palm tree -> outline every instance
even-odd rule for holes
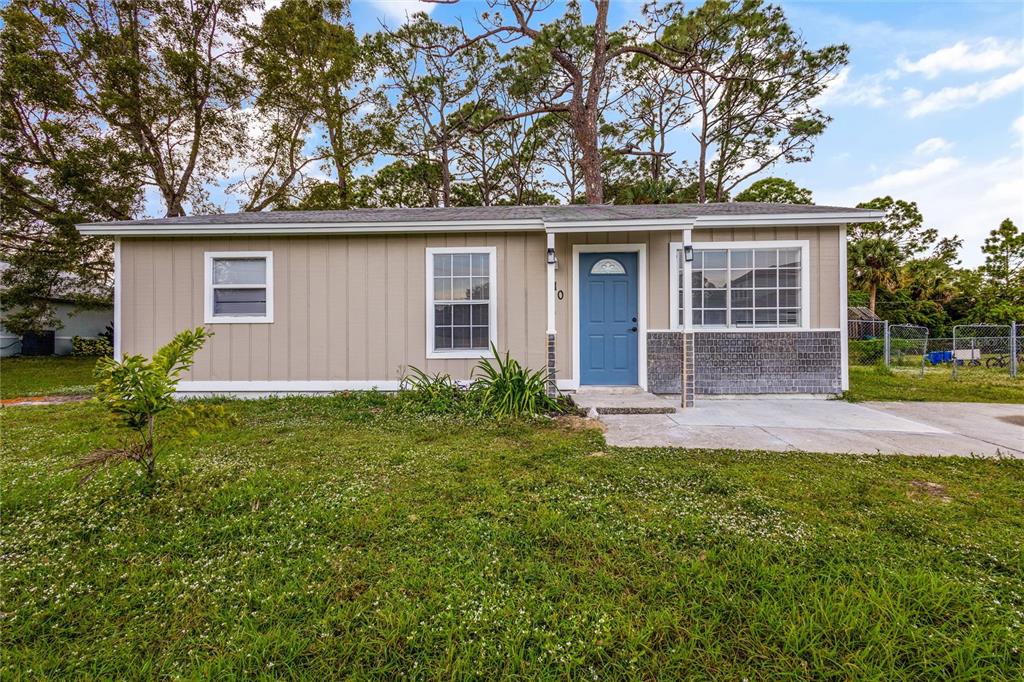
[[[848,259],[851,282],[857,286],[866,287],[869,294],[869,310],[875,312],[878,291],[880,287],[891,290],[899,284],[903,255],[899,245],[890,239],[874,238],[854,242],[849,245]]]

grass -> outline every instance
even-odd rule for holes
[[[1007,369],[963,368],[957,379],[953,379],[950,367],[928,367],[921,378],[919,367],[910,368],[896,367],[889,370],[880,365],[870,367],[850,366],[850,389],[845,397],[852,401],[876,400],[881,401],[912,401],[1024,403],[1024,377],[1011,378]]]
[[[94,384],[93,371],[96,361],[96,357],[55,356],[57,357],[15,357],[3,358],[0,362],[0,397],[5,398],[45,395],[68,395],[92,393]]]
[[[435,678],[1019,679],[1024,656],[1024,462],[947,458],[871,457],[607,448],[599,433],[546,424],[495,424],[395,416],[382,396],[223,402],[232,424],[191,429],[171,416],[159,428],[167,446],[158,487],[148,491],[130,468],[113,469],[80,487],[70,465],[92,449],[117,443],[96,403],[4,409],[0,538],[4,578],[0,601],[0,677],[15,678]]]

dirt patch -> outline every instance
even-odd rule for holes
[[[0,405],[5,406],[44,405],[79,402],[85,402],[93,397],[90,395],[69,395],[67,396],[37,396],[19,397],[0,400]]]
[[[910,490],[907,494],[913,499],[918,499],[926,497],[930,497],[938,500],[942,502],[949,502],[953,499],[947,493],[946,489],[943,485],[933,482],[918,480],[914,480],[910,482]]]
[[[997,417],[998,420],[1008,423],[1013,425],[1024,426],[1024,415],[1006,415]]]
[[[557,422],[565,429],[569,431],[578,431],[597,430],[603,433],[607,430],[607,426],[598,420],[574,415],[565,415],[557,418]]]
[[[604,458],[609,457],[608,453],[604,451],[593,451],[595,452],[588,453],[585,457],[596,458]]]

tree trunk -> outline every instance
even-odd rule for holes
[[[879,286],[873,283],[869,285],[869,310],[873,313],[875,312],[878,287]]]
[[[586,112],[576,110],[569,114],[581,153],[581,166],[585,188],[587,204],[603,204],[603,186],[601,169],[602,161],[597,139],[596,120],[592,124]]]
[[[449,157],[447,145],[441,145],[441,162],[442,188],[442,207],[450,207],[451,178],[449,164]]]

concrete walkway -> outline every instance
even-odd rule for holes
[[[837,400],[793,399],[699,399],[696,407],[665,414],[597,414],[607,427],[606,439],[611,446],[718,448],[841,453],[1001,456],[1024,458],[1024,404],[885,402],[855,404]],[[678,396],[651,396],[643,399],[643,406],[652,407],[658,402],[667,407],[678,407]],[[612,404],[606,396],[599,402]]]

